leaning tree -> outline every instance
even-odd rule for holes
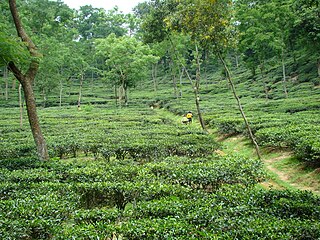
[[[29,53],[29,64],[26,71],[22,71],[26,66],[19,67],[17,63],[14,59],[10,59],[8,66],[9,70],[13,73],[22,86],[24,93],[29,121],[31,129],[36,146],[39,159],[44,160],[48,160],[49,158],[46,142],[41,130],[36,108],[36,102],[34,93],[33,88],[33,83],[39,68],[39,61],[41,54],[37,50],[36,46],[26,32],[21,21],[17,8],[16,0],[9,0],[10,9],[13,19],[17,33],[20,38],[27,48]]]
[[[175,9],[165,20],[166,23],[169,29],[175,31],[180,31],[191,36],[195,43],[205,48],[210,49],[218,56],[226,72],[227,78],[232,90],[233,95],[237,102],[239,110],[242,116],[248,131],[250,138],[256,149],[258,158],[261,158],[259,147],[251,130],[250,126],[235,88],[229,68],[225,60],[224,55],[233,44],[235,37],[235,33],[233,21],[233,1],[229,0],[186,0],[182,2],[177,0],[170,0],[172,1],[176,1],[178,4]]]

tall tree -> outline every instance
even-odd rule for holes
[[[293,6],[294,12],[298,17],[297,21],[295,21],[294,26],[295,32],[300,35],[300,42],[308,51],[308,55],[314,55],[317,59],[317,63],[318,77],[320,78],[320,30],[320,0],[297,0],[293,2]]]
[[[127,36],[117,38],[115,34],[111,34],[105,39],[97,40],[97,55],[104,56],[106,65],[108,68],[106,75],[108,79],[114,80],[117,85],[120,86],[120,98],[123,99],[125,104],[128,105],[128,89],[136,85],[136,83],[146,77],[149,72],[149,67],[154,63],[158,61],[158,58],[153,55],[149,46],[145,45],[141,42],[134,38]]]
[[[170,29],[184,32],[185,34],[189,34],[194,41],[200,44],[205,48],[210,47],[217,55],[221,61],[227,74],[228,81],[231,86],[232,92],[237,102],[241,114],[243,118],[251,140],[255,147],[258,157],[261,158],[259,147],[252,132],[239,98],[237,94],[235,86],[233,83],[231,73],[227,65],[223,55],[232,44],[234,37],[234,26],[232,22],[232,17],[233,5],[232,1],[226,0],[188,0],[181,3],[180,0],[176,11],[167,18],[166,21]]]
[[[79,31],[79,39],[83,40],[87,40],[95,38],[104,38],[113,33],[117,36],[121,36],[125,35],[128,31],[125,24],[133,20],[129,18],[131,17],[126,17],[121,11],[120,13],[117,7],[116,7],[106,12],[103,8],[94,8],[90,5],[85,5],[87,6],[82,6],[78,12],[78,18],[76,21],[77,27]],[[133,27],[132,22],[131,23],[131,27]]]
[[[240,47],[245,54],[244,60],[248,63],[246,64],[254,69],[258,66],[254,63],[259,61],[259,65],[263,79],[266,98],[268,98],[268,81],[266,71],[266,66],[269,59],[276,56],[281,60],[283,85],[285,97],[289,96],[288,95],[286,84],[286,70],[285,61],[288,54],[290,43],[290,34],[292,30],[293,23],[295,22],[295,16],[291,9],[292,1],[290,0],[258,1],[246,0],[236,1],[238,28],[241,32]]]
[[[172,28],[171,27],[175,24],[171,24],[172,22],[176,23],[177,22],[175,18],[180,16],[178,13],[177,16],[171,17],[174,13],[177,13],[180,2],[175,0],[157,0],[149,3],[148,7],[141,5],[143,11],[140,11],[144,17],[143,18],[143,22],[141,26],[143,33],[143,40],[146,42],[159,42],[169,40],[174,51],[168,51],[173,52],[174,60],[180,65],[179,69],[183,69],[180,73],[180,77],[183,72],[185,72],[191,84],[195,97],[195,102],[197,110],[199,121],[203,130],[206,131],[205,125],[203,120],[201,111],[200,106],[199,96],[200,76],[200,61],[196,61],[197,65],[196,70],[197,71],[195,84],[190,73],[189,72],[184,60],[183,61],[181,57],[177,46],[174,37],[179,35],[173,36],[172,31],[169,30],[177,30]],[[197,42],[192,45],[196,46]],[[197,57],[197,54],[193,55]],[[168,28],[168,24],[170,25]]]
[[[18,80],[21,84],[24,92],[27,110],[28,116],[29,121],[33,136],[37,149],[39,159],[44,160],[48,160],[49,158],[46,142],[41,130],[36,108],[36,103],[34,94],[33,89],[33,85],[34,79],[38,71],[39,67],[39,59],[41,56],[37,50],[35,45],[27,34],[24,28],[20,19],[15,0],[9,0],[10,9],[17,32],[18,35],[21,39],[26,45],[30,55],[30,63],[27,70],[24,74],[21,68],[18,67],[15,62],[11,61],[9,62],[8,66]]]

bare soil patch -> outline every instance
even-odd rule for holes
[[[289,151],[278,149],[273,149],[261,148],[262,156],[262,160],[264,163],[268,173],[270,174],[270,178],[260,184],[266,188],[280,189],[291,188],[302,190],[312,191],[316,194],[320,194],[320,181],[319,174],[320,170],[319,168],[307,169],[307,165],[302,162],[297,161],[294,157],[293,153]],[[227,153],[236,152],[252,158],[256,157],[254,148],[247,139],[241,136],[220,136],[216,139],[223,143],[227,148],[222,150]]]

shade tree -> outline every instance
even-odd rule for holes
[[[48,160],[49,158],[47,146],[45,139],[42,133],[37,113],[35,97],[33,87],[34,80],[39,68],[39,59],[41,56],[37,49],[35,45],[24,29],[17,9],[17,5],[15,0],[9,0],[10,9],[18,36],[19,36],[27,48],[29,55],[29,64],[26,66],[27,70],[25,71],[15,62],[11,58],[8,64],[9,69],[10,69],[21,84],[23,89],[27,108],[28,118],[33,136],[34,140],[37,150],[38,158],[42,160]]]
[[[241,33],[239,43],[240,48],[244,54],[244,60],[249,68],[251,68],[254,73],[256,68],[259,68],[262,76],[265,94],[266,98],[269,99],[269,88],[270,82],[268,79],[267,69],[268,65],[274,65],[271,59],[275,57],[279,59],[282,67],[282,74],[283,88],[285,97],[288,97],[288,93],[286,85],[286,67],[285,63],[288,56],[292,55],[290,48],[292,37],[292,27],[296,18],[291,9],[291,0],[281,1],[257,1],[243,0],[236,2],[236,18],[238,22],[237,27]]]
[[[97,55],[103,57],[107,68],[104,72],[106,78],[114,83],[115,86],[119,87],[119,100],[123,100],[126,105],[128,104],[128,89],[135,86],[140,81],[148,77],[152,63],[158,62],[158,58],[153,54],[149,46],[144,44],[133,37],[126,36],[118,37],[113,33],[104,39],[97,39],[96,41]]]
[[[318,78],[320,78],[320,58],[319,54],[320,48],[320,20],[319,22],[320,14],[320,0],[298,0],[293,2],[292,8],[294,13],[297,17],[293,27],[294,31],[299,37],[298,43],[302,46],[307,49],[308,56],[315,55],[317,62]]]
[[[180,4],[176,7],[176,11],[170,14],[165,20],[166,23],[169,29],[176,31],[180,31],[191,36],[194,41],[196,46],[200,45],[205,48],[210,48],[218,57],[221,61],[226,72],[226,75],[231,88],[248,131],[250,138],[256,149],[258,157],[261,158],[259,148],[251,129],[236,91],[236,89],[232,79],[231,73],[224,58],[224,54],[227,52],[228,48],[232,47],[236,31],[234,29],[235,24],[233,21],[233,2],[226,0],[213,0],[209,1],[205,0],[189,0],[184,2],[176,1]],[[197,59],[198,64],[197,65],[199,68],[200,64]],[[200,80],[200,75],[196,78]],[[199,71],[198,69],[197,75],[199,75]]]
[[[81,6],[77,14],[77,18],[75,22],[77,28],[79,32],[79,40],[86,40],[100,38],[104,38],[113,33],[117,36],[122,36],[126,34],[130,31],[134,31],[134,20],[130,17],[119,11],[120,10],[116,7],[108,11],[102,8],[95,8],[90,5]]]

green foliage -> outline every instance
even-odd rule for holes
[[[23,63],[27,62],[29,55],[24,45],[16,38],[11,37],[7,35],[3,32],[1,32],[0,35],[0,66],[7,66],[10,61],[13,61],[19,63]]]
[[[294,1],[293,6],[295,13],[299,16],[296,22],[295,23],[294,30],[295,30],[299,33],[303,40],[303,42],[311,43],[310,45],[308,44],[305,46],[310,49],[309,50],[313,51],[315,47],[316,48],[319,49],[319,40],[320,36],[319,27],[320,27],[318,19],[319,13],[319,4],[320,4],[318,0],[313,1],[299,0],[298,1]]]
[[[223,0],[207,1],[202,1],[185,1],[184,2],[176,1],[178,4],[174,12],[173,12],[166,18],[164,20],[168,28],[172,30],[181,31],[191,36],[191,38],[199,42],[204,46],[208,48],[214,48],[215,50],[220,52],[225,50],[233,40],[234,31],[231,23],[232,11],[232,2]]]
[[[288,147],[295,151],[295,154],[300,158],[307,161],[319,163],[320,155],[319,142],[320,144],[319,133],[320,128],[313,126],[300,124],[300,125],[288,125],[284,128],[274,127],[266,128],[262,129],[257,132],[257,136],[258,140],[262,145],[278,147]]]
[[[156,63],[158,59],[153,57],[149,48],[134,38],[109,36],[109,42],[101,40],[105,45],[97,59],[92,43],[86,40],[106,36],[113,31],[117,36],[124,35],[123,23],[130,20],[115,10],[107,13],[100,9],[85,7],[76,13],[60,2],[30,1],[22,3],[24,19],[28,19],[28,28],[44,55],[39,75],[36,81],[39,90],[44,91],[50,98],[49,104],[57,107],[57,84],[65,93],[65,104],[73,105],[77,101],[78,89],[77,77],[82,74],[89,80],[84,85],[84,102],[90,104],[77,111],[72,107],[40,109],[39,114],[52,159],[48,163],[36,160],[32,138],[27,126],[19,127],[18,108],[0,108],[0,239],[264,239],[319,239],[320,198],[309,192],[294,191],[262,190],[254,187],[266,177],[261,162],[234,155],[222,157],[213,153],[221,146],[215,140],[213,135],[203,133],[196,124],[182,125],[180,119],[163,110],[148,109],[148,106],[160,106],[181,116],[194,105],[188,83],[183,77],[181,83],[182,96],[178,99],[172,97],[168,85],[167,68],[173,49],[168,49],[165,41],[153,47],[159,57],[159,86],[155,96],[148,84],[146,62]],[[256,13],[247,8],[243,16],[250,23],[261,27],[263,33],[245,32],[246,45],[255,44],[255,52],[266,50],[266,60],[270,63],[265,72],[270,78],[270,100],[265,102],[261,84],[261,77],[253,77],[241,67],[234,70],[242,101],[253,130],[260,144],[273,147],[290,147],[299,158],[318,164],[320,156],[319,121],[319,92],[310,81],[317,83],[315,67],[311,66],[316,59],[315,54],[306,58],[304,49],[299,46],[299,58],[287,61],[291,73],[297,72],[299,77],[295,82],[289,78],[289,99],[283,99],[279,83],[281,71],[272,58],[284,44],[279,40],[293,30],[288,20],[283,31],[277,31],[289,5],[277,5],[281,1],[257,1],[264,6]],[[139,7],[139,13],[145,21],[142,26],[143,36],[146,41],[161,40],[167,36],[166,27],[190,29],[195,33],[194,38],[224,47],[224,40],[233,28],[227,28],[231,22],[224,22],[232,13],[227,1],[187,1],[182,4],[177,1],[152,1]],[[246,130],[231,98],[218,65],[211,63],[206,86],[201,86],[201,102],[206,123],[223,134],[246,134]],[[129,87],[136,86],[144,91],[132,93],[133,105],[126,108],[115,108],[111,99],[112,92],[96,78],[101,74],[96,69],[105,70],[105,59],[108,65],[109,78],[119,85],[121,75],[115,64],[126,70],[133,66],[126,78]],[[23,64],[25,47],[12,37],[7,8],[0,2],[1,9],[0,60],[6,64],[10,59]],[[316,1],[296,1],[297,9],[301,9],[294,24],[305,32],[297,38],[289,38],[296,44],[316,36]],[[179,52],[177,56],[191,66],[193,57],[189,45],[189,39],[176,35],[172,39]],[[7,102],[0,96],[2,106],[17,106],[15,90],[9,90],[13,97]],[[130,19],[132,34],[136,19]],[[216,28],[207,28],[204,22],[212,23]],[[70,41],[78,35],[82,37],[80,41]],[[253,66],[257,61],[256,55],[251,59]],[[187,14],[177,14],[185,9]],[[293,55],[297,53],[296,49],[291,49]],[[119,51],[128,57],[120,57]],[[212,39],[215,34],[222,38]],[[241,0],[237,3],[249,3]],[[117,52],[110,48],[111,44]],[[147,60],[144,55],[151,57]]]
[[[86,6],[81,6],[79,12],[78,11],[77,27],[79,29],[80,39],[85,40],[101,38],[104,38],[111,34],[115,34],[117,36],[124,36],[128,31],[125,26],[126,23],[130,21],[128,16],[124,15],[121,11],[120,13],[117,7],[116,7],[111,10],[107,11],[104,9],[93,8],[91,5],[84,5]]]
[[[261,161],[247,159],[236,155],[222,157],[213,153],[219,147],[210,134],[205,134],[194,125],[181,125],[178,119],[164,111],[141,108],[108,109],[90,106],[89,115],[71,108],[63,110],[51,108],[40,112],[48,139],[49,146],[62,146],[60,152],[51,147],[53,156],[57,156],[62,152],[63,159],[54,158],[46,163],[21,156],[17,159],[0,160],[0,205],[2,210],[0,214],[0,236],[5,239],[14,238],[49,239],[91,238],[156,239],[215,239],[260,238],[277,239],[298,238],[303,231],[305,238],[319,238],[319,198],[308,192],[302,192],[258,190],[254,185],[266,178]],[[6,128],[8,116],[1,121],[1,132],[12,140],[23,136],[32,139],[23,131],[15,131],[14,127]]]
[[[60,109],[53,109],[46,113],[55,118],[49,117],[44,123],[44,129],[46,129],[47,141],[51,157],[57,157],[62,158],[71,157],[75,157],[81,154],[91,155],[96,159],[98,158],[123,160],[126,158],[131,158],[138,161],[150,160],[154,158],[163,158],[169,156],[180,156],[201,157],[209,155],[220,146],[215,141],[212,135],[208,135],[198,130],[194,130],[190,129],[186,126],[181,126],[179,121],[173,121],[161,113],[158,114],[152,110],[147,109],[143,111],[137,112],[133,109],[124,109],[122,113],[117,115],[111,115],[113,110],[109,111],[98,108],[92,107],[91,113],[91,117],[84,115],[80,112],[75,112],[71,108],[69,113],[60,113]],[[30,133],[25,129],[20,131],[19,127],[5,127],[6,120],[3,121],[2,135],[4,148],[0,148],[1,155],[0,159],[14,158],[21,156],[25,156],[32,155],[34,146]],[[132,127],[138,125],[139,129],[132,130]],[[57,130],[55,126],[66,126]],[[106,116],[101,115],[101,111],[105,111]],[[121,127],[116,123],[120,121],[122,122]],[[73,128],[69,128],[69,124],[72,124]],[[23,140],[24,144],[17,144]],[[166,136],[165,140],[162,136]]]
[[[106,65],[108,69],[105,73],[107,78],[114,82],[115,84],[123,87],[125,91],[130,87],[135,86],[139,80],[140,81],[147,76],[149,68],[153,62],[154,64],[159,59],[153,55],[150,49],[147,45],[144,45],[136,39],[131,37],[125,36],[117,38],[115,34],[110,34],[106,39],[102,39],[97,42],[97,54],[103,57],[105,60]]]

